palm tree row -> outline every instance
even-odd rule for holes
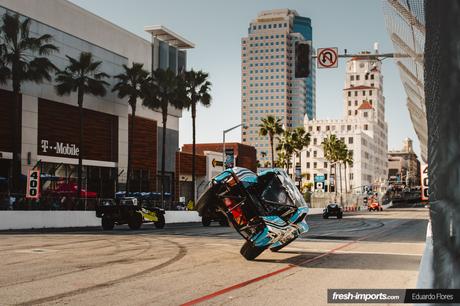
[[[310,144],[310,134],[306,132],[304,128],[300,127],[293,129],[284,129],[281,123],[281,119],[270,115],[261,119],[261,124],[259,124],[259,136],[268,136],[269,138],[271,150],[271,160],[272,158],[271,166],[286,167],[288,175],[291,167],[291,159],[294,154],[294,161],[298,155],[300,163],[301,151]],[[275,135],[278,142],[276,148],[278,160],[275,163],[274,146]]]
[[[346,171],[347,169],[347,165],[351,167],[353,164],[353,153],[347,147],[345,143],[342,139],[338,139],[335,134],[331,134],[323,140],[322,145],[325,159],[329,162],[330,172],[332,172],[332,167],[334,167],[334,172],[336,176],[337,172],[337,164],[339,167],[340,192],[342,193],[342,172],[341,170],[343,164],[344,166],[345,192],[348,192],[347,183],[347,175]],[[335,190],[335,194],[337,194],[338,189],[336,183]],[[337,177],[335,179],[337,182]]]
[[[51,73],[56,72],[55,82],[58,95],[67,95],[76,92],[79,111],[79,140],[78,183],[77,198],[81,197],[82,175],[82,163],[84,148],[83,136],[84,116],[83,108],[84,96],[88,94],[101,97],[106,96],[109,76],[100,70],[102,62],[94,59],[91,53],[82,52],[78,59],[67,56],[69,64],[63,70],[59,70],[46,56],[58,51],[57,47],[51,44],[52,36],[46,34],[34,39],[29,36],[30,21],[29,17],[21,21],[18,14],[12,15],[4,14],[0,37],[0,83],[5,83],[11,79],[14,94],[16,99],[13,122],[14,122],[13,133],[13,190],[19,193],[19,185],[20,163],[18,135],[20,130],[19,123],[19,108],[22,83],[28,81],[39,83],[52,80]],[[131,67],[124,65],[124,72],[113,77],[119,81],[112,89],[120,99],[127,97],[131,110],[131,123],[129,139],[126,193],[130,190],[130,180],[132,169],[132,149],[135,135],[134,130],[137,103],[139,99],[145,107],[162,113],[162,152],[161,175],[161,193],[163,202],[164,194],[166,131],[169,106],[191,109],[193,124],[193,163],[192,177],[195,182],[195,133],[196,109],[198,102],[209,107],[211,99],[209,92],[211,84],[208,80],[208,74],[191,70],[178,75],[170,69],[158,69],[150,73],[143,69],[143,64],[133,63]]]

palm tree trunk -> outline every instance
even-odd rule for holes
[[[21,131],[20,119],[21,115],[21,108],[20,106],[21,102],[21,98],[19,85],[13,85],[14,98],[15,96],[13,115],[13,147],[12,171],[12,191],[15,193],[22,193],[20,187],[21,161],[20,163],[21,157],[20,158],[21,151],[21,144],[19,140]]]
[[[334,183],[335,197],[337,197],[337,188],[338,190],[337,185],[337,165],[335,162],[334,167]]]
[[[196,118],[196,107],[195,103],[192,103],[191,109],[192,113],[192,137],[193,139],[192,152],[192,197],[193,203],[197,202],[196,201],[195,197],[196,197],[196,168]]]
[[[340,185],[340,191],[341,195],[343,191],[342,188],[342,182],[343,184],[342,180],[341,163],[339,163],[339,169]]]
[[[80,87],[78,90],[78,96],[79,118],[79,145],[78,166],[77,173],[78,177],[77,182],[77,196],[78,206],[80,207],[82,184],[82,161],[84,152],[83,135],[83,91]]]
[[[273,139],[273,135],[270,135],[270,139],[271,151],[271,155],[272,163],[271,167],[273,168],[275,167],[274,158],[274,148]]]
[[[347,171],[346,173],[347,168],[347,164],[345,162],[344,164],[344,172],[345,188],[345,193],[347,193]]]
[[[163,119],[162,144],[162,155],[161,176],[161,200],[163,206],[164,204],[164,199],[165,179],[165,156],[166,138],[166,134],[167,114],[167,108],[162,110],[162,114],[163,116],[162,121]]]
[[[302,182],[303,180],[302,175],[302,171],[301,156],[302,152],[300,152],[299,155],[299,159],[300,171],[299,186],[299,190],[301,190],[302,186]]]
[[[134,102],[130,104],[132,108],[131,122],[131,126],[129,138],[128,151],[128,157],[127,174],[126,185],[125,196],[129,196],[128,195],[130,191],[130,181],[132,169],[132,150],[134,141],[134,137],[135,133],[134,134],[135,122],[135,117],[136,107],[135,105],[136,101],[134,101]]]

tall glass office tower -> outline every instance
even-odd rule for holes
[[[250,23],[247,37],[242,38],[242,85],[242,123],[248,128],[242,130],[242,142],[256,147],[258,154],[258,158],[262,165],[271,160],[270,146],[268,137],[258,136],[260,120],[268,115],[280,118],[285,128],[294,128],[303,125],[305,115],[314,120],[316,111],[315,94],[315,67],[312,67],[311,77],[305,78],[295,78],[295,41],[307,41],[312,42],[312,30],[310,18],[300,17],[296,11],[287,9],[276,9],[278,10],[263,11]]]

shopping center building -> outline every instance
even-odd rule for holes
[[[77,59],[81,52],[91,52],[95,59],[102,62],[100,70],[112,76],[125,72],[123,66],[136,62],[144,64],[144,69],[169,68],[177,72],[186,68],[186,50],[195,47],[192,43],[163,26],[147,26],[143,29],[151,35],[151,40],[146,40],[65,0],[30,0],[26,1],[0,0],[0,14],[15,13],[32,19],[30,30],[32,36],[50,34],[53,38],[53,43],[60,51],[48,57],[61,70],[69,64],[66,55]],[[26,175],[29,169],[37,167],[45,174],[67,180],[76,180],[79,149],[79,115],[76,95],[58,97],[52,81],[39,84],[29,82],[22,85],[21,122],[21,152],[22,174]],[[117,80],[112,77],[106,80],[110,83],[105,97],[84,96],[84,125],[83,188],[97,192],[101,196],[111,196],[117,190],[124,190],[126,178],[129,126],[131,110],[126,99],[119,99],[111,89]],[[158,177],[161,166],[161,144],[162,126],[161,113],[144,108],[138,100],[134,144],[132,149],[133,159],[132,190],[158,191]],[[14,103],[11,83],[0,86],[0,177],[11,180],[13,142],[12,123]],[[180,111],[171,107],[168,112],[167,125],[166,159],[167,185],[165,191],[171,193],[174,189],[175,155],[178,148]]]

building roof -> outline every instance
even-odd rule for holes
[[[363,101],[363,103],[359,106],[358,110],[364,110],[373,109],[372,105],[367,101]]]
[[[178,48],[179,49],[190,49],[195,47],[195,44],[186,39],[172,31],[164,26],[160,25],[156,25],[152,26],[148,26],[144,27],[144,30],[149,33],[154,37],[169,44]]]
[[[376,87],[361,85],[357,85],[359,86],[352,86],[348,88],[342,89],[345,90],[353,90],[368,89],[376,89]]]

